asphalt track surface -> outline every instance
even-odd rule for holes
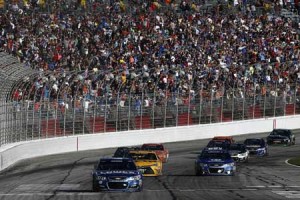
[[[132,200],[137,199],[150,200],[157,199],[161,200],[194,199],[218,199],[226,200],[241,199],[245,200],[252,199],[272,200],[283,199],[300,199],[300,168],[286,164],[285,161],[289,158],[296,156],[300,156],[300,133],[296,132],[296,146],[273,146],[269,147],[269,156],[265,157],[251,157],[248,163],[244,163],[238,164],[236,176],[195,176],[194,167],[194,162],[197,155],[202,148],[207,144],[208,140],[203,140],[175,143],[169,143],[164,145],[170,150],[170,157],[168,163],[164,164],[163,175],[159,177],[144,177],[144,188],[142,192],[132,193],[115,192],[113,193],[98,193],[92,192],[92,179],[91,172],[99,157],[107,156],[111,156],[116,148],[110,149],[98,150],[79,152],[36,158],[20,162],[16,165],[0,173],[0,199],[23,200],[47,200],[62,199],[71,200],[128,199]],[[242,141],[246,138],[255,137],[265,137],[269,134],[260,134],[240,136],[234,136],[235,140]]]

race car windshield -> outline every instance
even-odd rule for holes
[[[261,140],[257,139],[248,139],[245,141],[245,145],[261,145]]]
[[[159,145],[146,145],[141,147],[143,148],[141,149],[146,150],[163,150],[163,146]]]
[[[285,136],[289,136],[290,135],[288,131],[282,130],[275,130],[273,131],[272,131],[271,135],[276,135]]]
[[[229,148],[229,150],[243,151],[245,151],[245,146],[241,145],[231,145]]]
[[[224,142],[210,141],[207,145],[207,147],[218,147],[225,148],[229,145],[228,142],[222,141]]]
[[[157,160],[157,156],[156,155],[152,153],[140,154],[134,153],[130,153],[131,158],[135,160]]]
[[[205,152],[201,154],[200,158],[203,159],[219,159],[223,160],[232,158],[231,157],[230,154],[224,153],[217,153]]]
[[[99,163],[97,169],[100,170],[137,170],[137,169],[134,163],[133,162],[123,161],[119,162],[109,161],[102,161],[100,162]]]

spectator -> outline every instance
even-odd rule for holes
[[[299,46],[298,27],[290,20],[280,16],[273,16],[266,13],[258,14],[257,10],[259,6],[263,6],[262,1],[237,1],[231,2],[238,6],[242,5],[248,7],[247,12],[228,12],[225,7],[215,15],[208,13],[204,14],[198,11],[203,7],[203,2],[189,1],[180,1],[178,5],[172,1],[159,1],[154,4],[149,1],[112,1],[108,3],[97,1],[88,13],[76,14],[70,13],[70,9],[76,10],[76,3],[65,6],[65,10],[58,6],[63,2],[56,0],[51,8],[50,12],[33,12],[33,8],[38,10],[44,1],[39,1],[40,5],[32,0],[29,6],[13,3],[9,7],[10,9],[0,15],[0,22],[2,29],[0,35],[0,47],[5,51],[17,57],[25,66],[40,70],[41,76],[34,80],[33,93],[39,95],[39,91],[47,91],[47,98],[51,99],[64,98],[77,99],[81,96],[89,100],[109,94],[124,93],[135,95],[143,93],[156,93],[160,102],[171,93],[179,94],[176,103],[181,104],[196,98],[202,89],[209,93],[206,98],[219,98],[223,95],[234,96],[240,96],[231,91],[245,91],[245,95],[249,95],[253,89],[253,85],[263,86],[269,84],[285,85],[289,83],[299,81]],[[142,104],[141,99],[135,98],[135,107],[138,113]],[[88,1],[78,1],[82,6],[88,9]],[[267,12],[271,6],[280,5],[280,2],[274,3],[269,2]],[[114,104],[117,99],[112,96],[110,100]],[[49,72],[53,74],[51,78],[47,77]],[[124,106],[128,101],[122,100]],[[43,77],[49,79],[43,82]],[[166,9],[161,9],[163,5]]]

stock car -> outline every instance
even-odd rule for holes
[[[130,157],[129,156],[129,152],[135,150],[140,150],[140,147],[136,146],[132,146],[134,147],[118,147],[114,153],[113,157],[126,158]]]
[[[246,148],[244,144],[238,143],[233,143],[232,145],[231,143],[228,149],[228,151],[232,158],[237,162],[248,162],[249,156],[249,152]]]
[[[276,144],[293,145],[295,145],[295,136],[292,131],[293,130],[285,129],[273,129],[271,133],[267,137],[267,144],[271,145]]]
[[[250,154],[260,156],[267,156],[268,154],[268,146],[264,139],[262,138],[249,138],[244,141],[244,144],[246,148],[249,152]]]
[[[216,136],[211,139],[214,141],[225,141],[229,143],[230,144],[234,143],[235,142],[232,136]]]
[[[141,172],[137,168],[132,158],[116,158],[110,157],[112,158],[101,158],[95,167],[92,173],[93,179],[93,188],[92,188],[94,192],[103,191],[112,191],[133,192],[137,192],[142,191],[143,185],[143,176]]]
[[[155,151],[157,155],[159,158],[160,159],[161,159],[163,163],[167,162],[169,157],[169,153],[168,149],[165,148],[162,144],[152,143],[146,143],[141,146],[141,150],[146,150]]]
[[[157,176],[162,175],[162,167],[163,169],[162,161],[158,158],[157,154],[153,151],[139,150],[129,151],[130,156],[134,161],[138,169],[143,175],[144,176]]]
[[[233,176],[236,170],[236,164],[235,162],[228,152],[228,151],[221,148],[215,147],[211,147],[213,148],[204,148],[200,155],[198,155],[195,161],[195,172],[197,176],[202,175],[228,175]]]

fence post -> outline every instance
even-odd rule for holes
[[[274,106],[273,113],[273,117],[276,117],[276,108],[277,104],[276,106],[277,101],[276,103],[277,99],[277,81],[275,87],[274,100]]]
[[[256,85],[254,81],[253,86],[253,104],[252,109],[253,107],[252,112],[252,119],[254,119],[255,113],[256,99]]]
[[[235,82],[233,86],[232,97],[232,113],[230,114],[232,114],[231,118],[232,116],[232,122],[234,118],[234,111],[235,107],[234,107],[235,93]]]
[[[142,96],[140,101],[141,105],[140,110],[140,129],[144,129],[142,128],[143,122],[142,124],[143,114],[143,109],[144,95],[144,87],[142,87]]]
[[[297,87],[298,87],[297,84],[297,80],[295,84],[295,89],[294,94],[295,92],[294,99],[294,111],[293,112],[295,116],[296,114],[296,109],[297,95],[297,90],[298,92]]]
[[[152,104],[152,128],[155,128],[155,109],[156,97],[155,90],[156,92],[156,88],[155,86],[154,90]]]
[[[167,121],[166,117],[167,105],[167,100],[168,102],[167,97],[167,86],[166,88],[164,102],[164,117],[163,124],[164,122],[163,126],[165,129],[166,125],[166,119]]]
[[[48,100],[47,109],[47,113],[46,118],[47,122],[46,127],[47,132],[46,133],[46,138],[48,138],[48,129],[49,115],[49,106],[50,102]],[[50,98],[49,97],[49,99],[50,99]]]
[[[104,132],[106,132],[106,130],[107,124],[106,126],[107,120],[107,110],[108,106],[107,95],[107,91],[105,94],[105,109],[104,113],[105,111],[104,116],[105,116],[104,119]]]
[[[97,95],[95,94],[94,102],[93,117],[92,132],[93,133],[95,133],[95,125],[96,119],[97,105],[98,107],[97,100]],[[91,124],[88,125],[91,126]]]
[[[130,128],[131,120],[131,87],[129,92],[129,96],[128,103],[129,101],[128,108],[128,126],[127,124],[128,128],[127,126],[129,132]]]
[[[69,102],[66,101],[64,106],[65,106],[63,111],[64,111],[63,127],[63,134],[65,137],[66,131],[66,119],[67,109],[69,109]]]
[[[85,124],[86,112],[87,112],[89,107],[89,103],[87,103],[86,95],[88,94],[84,94],[83,103],[83,112],[82,127],[82,134],[85,134]]]
[[[266,99],[267,95],[267,86],[265,85],[263,86],[265,90],[264,93],[264,107],[263,111],[264,109],[263,116],[265,119],[266,115],[266,103],[267,97]]]
[[[212,109],[213,97],[213,93],[211,89],[210,102],[210,125],[212,122]]]
[[[116,126],[115,124],[116,128],[116,131],[118,131],[119,116],[119,100],[120,90],[122,85],[120,85],[118,89],[117,95],[116,106]]]
[[[186,125],[190,125],[190,117],[191,111],[190,113],[191,105],[191,93],[190,95],[191,91],[191,85],[190,83],[189,88],[188,103],[188,119],[187,120],[188,124]]]
[[[25,122],[26,120],[25,130],[26,128],[25,133],[25,141],[27,141],[28,135],[28,123],[29,119],[28,121],[29,117],[29,111],[28,113],[29,109],[28,111],[29,105],[29,101],[27,101],[26,104],[26,118]]]
[[[199,124],[201,124],[202,112],[203,97],[202,95],[203,93],[203,83],[201,83],[200,98],[199,113]]]
[[[75,119],[76,115],[75,117],[76,113],[76,108],[77,104],[76,106],[77,102],[76,104],[77,99],[76,101],[77,91],[76,94],[73,100],[73,107],[72,105],[73,109],[73,115],[72,119],[73,119],[72,127],[72,131],[73,133],[71,134],[75,135],[75,125],[76,117]]]
[[[176,128],[178,125],[178,119],[179,105],[179,91],[177,88],[176,99],[176,103],[175,101],[176,105]]]
[[[244,81],[243,90],[243,101],[242,116],[242,120],[244,120],[245,116],[245,105],[246,95],[245,88],[246,90],[245,83]]]

